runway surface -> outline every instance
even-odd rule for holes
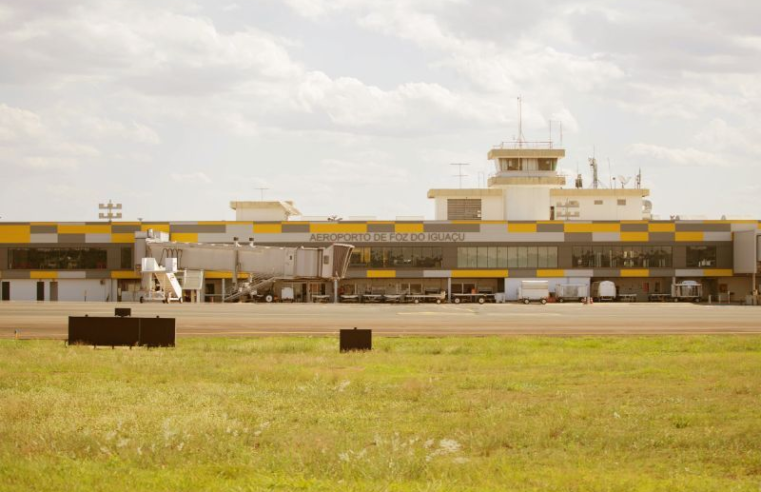
[[[194,305],[186,304],[70,303],[0,302],[0,338],[12,338],[17,330],[22,338],[67,338],[67,316],[112,316],[115,307],[132,307],[133,316],[176,317],[178,337],[289,335],[322,335],[335,334],[342,328],[372,328],[377,335],[395,336],[400,335],[559,335],[563,336],[582,335],[725,334],[761,333],[761,307],[714,305],[696,305],[680,303],[598,303],[593,305],[569,304],[528,305],[516,304],[406,305],[384,304],[213,304]]]

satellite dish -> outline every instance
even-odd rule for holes
[[[625,187],[632,178],[630,177],[620,176],[619,174],[618,179],[621,184],[622,188],[626,188]]]

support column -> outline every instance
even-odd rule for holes
[[[338,303],[338,279],[334,279],[333,282],[333,304]]]
[[[447,277],[447,302],[451,304],[452,298],[452,281],[451,277]]]

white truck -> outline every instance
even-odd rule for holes
[[[521,282],[519,290],[519,300],[528,305],[532,301],[537,301],[542,304],[546,304],[549,297],[549,285],[548,281],[536,280],[525,280]]]
[[[585,298],[589,297],[589,286],[584,284],[556,284],[555,295],[559,303],[562,303],[568,301],[581,301]]]
[[[612,301],[616,300],[617,296],[617,289],[615,283],[611,281],[600,281],[592,283],[592,290],[591,297],[596,301]]]

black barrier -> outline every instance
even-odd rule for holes
[[[368,329],[359,329],[355,328],[351,330],[345,329],[340,330],[340,352],[353,351],[367,351],[372,350],[372,330]]]
[[[115,314],[113,314],[117,317],[127,317],[131,316],[131,308],[115,308]]]
[[[175,347],[175,318],[144,318],[122,317],[86,317],[69,317],[69,328],[68,343],[98,346],[137,346],[160,347]]]
[[[148,347],[175,347],[175,318],[140,318],[140,338],[139,345],[144,345]]]

